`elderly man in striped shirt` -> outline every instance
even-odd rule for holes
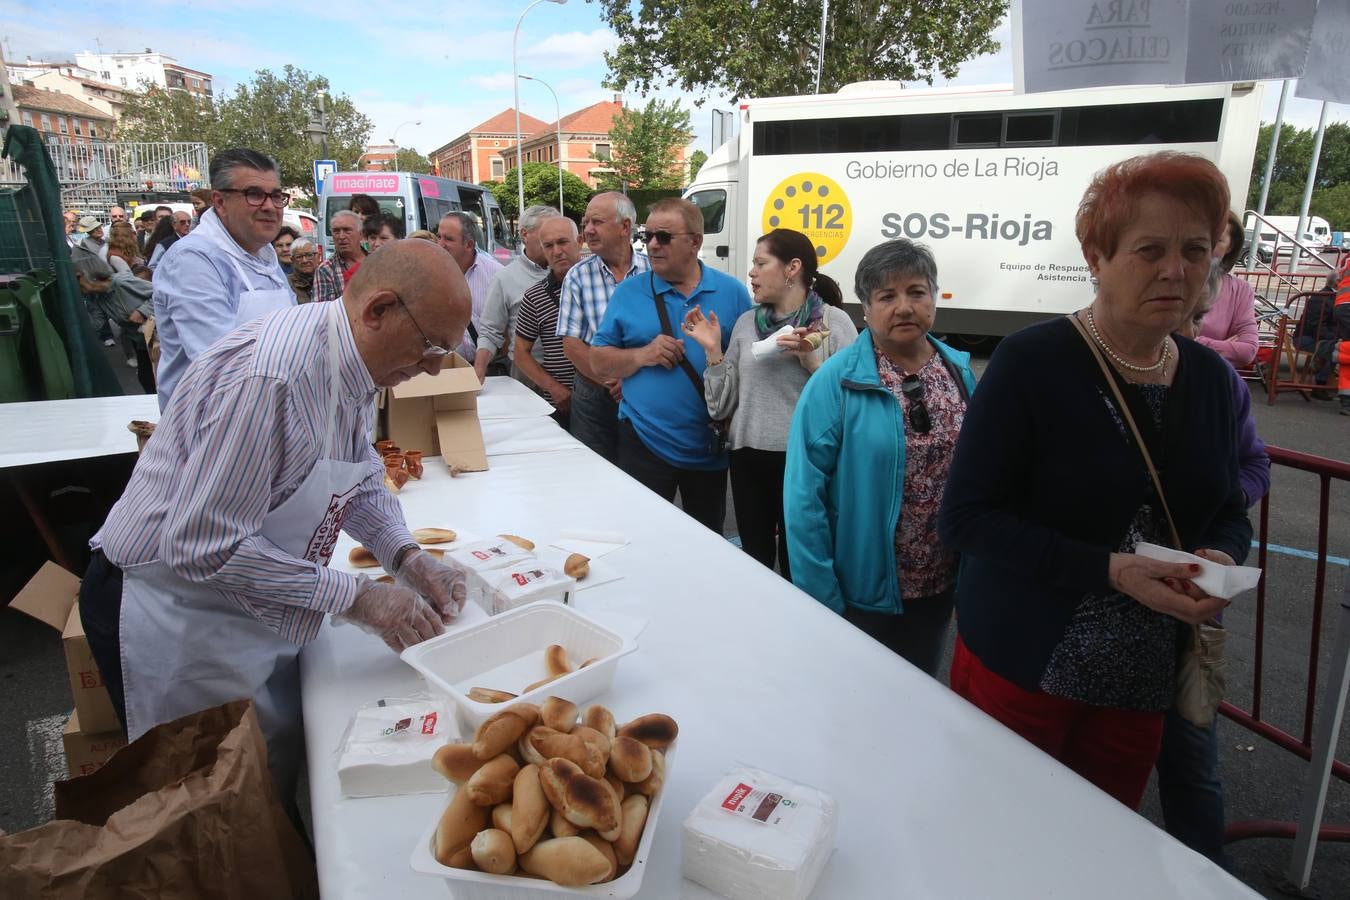
[[[340,302],[304,304],[252,321],[215,343],[189,366],[121,497],[91,544],[95,551],[79,595],[81,614],[96,661],[131,740],[160,723],[240,697],[252,697],[268,744],[269,762],[284,798],[291,798],[302,749],[298,652],[316,637],[326,615],[339,616],[380,637],[395,651],[438,634],[459,612],[465,598],[464,575],[420,550],[405,524],[399,503],[383,486],[383,468],[369,441],[374,394],[424,372],[436,374],[469,320],[469,293],[461,273],[445,252],[425,242],[408,241],[386,248],[363,264]],[[327,568],[340,529],[369,548],[397,583],[386,584]]]

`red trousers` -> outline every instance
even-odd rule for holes
[[[1091,706],[1081,702],[1024,689],[987,669],[957,636],[951,672],[951,687],[955,692],[1110,795],[1137,810],[1158,755],[1163,729],[1164,713]]]

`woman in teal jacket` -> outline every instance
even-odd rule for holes
[[[870,249],[855,273],[855,292],[863,305],[867,328],[854,344],[831,357],[808,380],[796,407],[788,438],[784,493],[784,512],[792,578],[796,585],[929,674],[935,674],[951,619],[957,560],[937,541],[936,522],[946,477],[967,402],[975,384],[967,353],[955,351],[929,334],[935,314],[936,264],[927,247],[899,238]]]

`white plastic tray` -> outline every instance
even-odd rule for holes
[[[540,601],[500,614],[480,623],[446,633],[404,650],[401,658],[421,674],[431,688],[448,696],[455,704],[459,721],[466,733],[472,733],[482,721],[505,708],[506,704],[477,702],[466,697],[469,690],[476,686],[518,693],[518,700],[537,703],[549,696],[557,696],[581,705],[611,689],[619,659],[637,649],[637,644],[604,627],[569,606],[550,601]],[[525,687],[548,676],[543,650],[550,644],[562,644],[573,667],[593,657],[597,661],[527,693],[521,694]]]
[[[625,874],[609,882],[583,887],[564,887],[547,880],[529,877],[495,875],[479,871],[458,869],[445,866],[436,860],[433,853],[435,832],[444,808],[439,810],[414,849],[410,861],[413,870],[419,874],[440,877],[448,881],[454,900],[537,900],[543,895],[625,899],[634,897],[640,890],[656,829],[656,824],[671,782],[671,762],[678,744],[678,740],[665,752],[665,767],[664,786],[651,805],[632,865]],[[448,796],[447,805],[454,796],[454,787]],[[679,853],[678,848],[670,848],[670,852]]]

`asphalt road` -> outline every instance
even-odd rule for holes
[[[51,819],[51,781],[65,775],[60,733],[71,708],[59,637],[48,628],[7,609],[0,612],[0,740],[0,830],[22,830]],[[1263,718],[1296,734],[1302,726],[1316,564],[1305,557],[1317,547],[1319,486],[1314,476],[1275,466],[1270,503],[1270,542],[1282,549],[1270,555],[1265,617]],[[1226,789],[1229,822],[1296,819],[1306,762],[1226,719],[1219,726],[1221,770]],[[1307,401],[1286,393],[1271,407],[1259,395],[1253,405],[1259,432],[1267,444],[1340,460],[1350,459],[1350,417],[1339,416],[1335,403]],[[1228,849],[1235,874],[1268,897],[1288,896],[1277,891],[1278,878],[1288,868],[1292,841],[1262,838],[1232,843]],[[1254,651],[1255,599],[1249,594],[1227,611],[1230,700],[1241,706],[1250,706]],[[1339,483],[1330,490],[1329,549],[1335,560],[1326,570],[1327,617],[1334,617],[1347,573],[1345,558],[1350,556],[1350,487]],[[1314,866],[1312,887],[1326,900],[1350,900],[1350,844],[1322,843]],[[1325,822],[1350,825],[1350,784],[1333,781],[1327,804]],[[115,351],[109,353],[127,391],[138,391],[134,374]],[[1151,787],[1140,814],[1159,824],[1162,820],[1155,793]],[[1338,758],[1350,762],[1350,729],[1348,725],[1339,739]],[[1332,630],[1328,627],[1318,662],[1324,676]],[[734,538],[735,524],[729,500],[728,536]],[[987,359],[976,358],[977,373]]]

